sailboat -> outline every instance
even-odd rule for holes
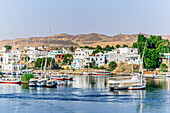
[[[145,81],[143,81],[143,66],[142,68],[143,64],[143,61],[144,57],[145,49],[147,42],[147,40],[146,40],[144,49],[142,57],[142,61],[140,61],[140,67],[141,71],[140,78],[140,83],[134,86],[132,86],[128,87],[128,90],[144,90],[146,85]]]

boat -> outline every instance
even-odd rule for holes
[[[73,76],[68,74],[61,75],[57,74],[58,75],[52,75],[51,78],[53,80],[73,80]]]
[[[39,80],[32,78],[29,80],[29,87],[36,87],[37,85],[37,81]]]
[[[48,88],[52,88],[56,87],[57,84],[55,80],[48,80],[46,86]]]
[[[88,72],[83,72],[79,75],[90,75],[90,73]]]
[[[68,74],[66,75],[64,75],[64,80],[73,80],[73,76]]]
[[[134,86],[128,87],[128,90],[144,90],[145,89],[145,85],[140,85],[138,86]]]
[[[37,82],[37,87],[46,87],[47,79],[39,79]]]
[[[102,76],[110,75],[110,72],[108,71],[96,71],[91,73],[93,74],[91,75],[104,75]]]
[[[147,41],[146,40],[145,45],[142,57],[142,61],[140,63],[141,74],[140,75],[140,83],[136,85],[130,86],[129,85],[128,90],[144,90],[146,85],[146,83],[144,79],[143,81],[143,76],[144,74],[143,69],[142,65],[143,67],[143,62],[145,50],[146,45]]]
[[[22,81],[20,79],[14,78],[6,78],[4,77],[0,79],[0,84],[22,84]]]

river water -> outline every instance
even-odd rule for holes
[[[60,86],[51,89],[45,88],[30,88],[24,85],[20,86],[21,85],[8,85],[0,84],[0,112],[3,113],[58,113],[62,112],[67,113],[81,113],[112,112],[119,113],[117,112],[141,113],[150,112],[148,113],[157,112],[166,112],[170,111],[170,78],[147,79],[147,89],[139,91],[114,91],[110,92],[108,85],[108,77],[103,77],[80,75],[82,76],[74,76],[74,82],[66,81],[62,83],[65,85]]]

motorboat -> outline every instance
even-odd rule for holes
[[[37,87],[46,87],[47,79],[39,79],[37,82]]]
[[[55,80],[48,80],[46,86],[48,88],[52,88],[56,87],[57,84]]]
[[[29,87],[36,87],[37,85],[37,81],[39,80],[32,78],[29,80]]]

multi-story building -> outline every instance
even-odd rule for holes
[[[137,48],[129,48],[125,47],[127,48],[119,48],[116,50],[111,51],[107,53],[106,52],[107,57],[106,60],[107,58],[107,63],[111,62],[112,61],[121,62],[125,62],[129,64],[131,63],[138,64],[140,63],[140,55],[138,53]]]
[[[34,61],[38,58],[42,58],[47,56],[48,54],[47,50],[43,47],[25,47],[26,55],[30,58],[30,62]]]
[[[24,65],[20,64],[20,59],[21,61],[20,55],[20,51],[18,50],[12,50],[11,52],[1,53],[0,52],[0,56],[2,64],[2,70],[6,70],[4,71],[9,70],[7,71],[17,70],[21,69]]]
[[[92,54],[94,50],[91,50],[79,48],[77,49],[76,49],[74,57],[73,55],[73,60],[71,68],[72,67],[76,69],[80,69],[85,67],[83,66],[92,66],[93,61],[94,63],[93,65],[101,66],[105,64],[106,63],[105,60],[106,59],[104,54],[102,53],[101,52],[94,55]]]

